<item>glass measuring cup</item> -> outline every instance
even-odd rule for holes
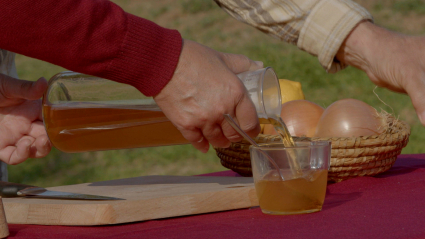
[[[237,75],[244,85],[247,90],[251,100],[256,108],[256,111],[261,123],[265,122],[269,123],[267,119],[281,114],[281,105],[282,99],[280,87],[277,75],[271,67],[267,67],[254,71],[250,71],[242,73]]]
[[[48,89],[43,97],[43,121],[50,140],[55,147],[64,152],[79,152],[118,149],[148,147],[183,144],[189,143],[167,118],[152,98],[145,96],[133,86],[116,82],[101,78],[73,72],[62,72],[50,78]],[[268,67],[256,71],[243,73],[238,76],[247,88],[250,96],[253,101],[260,119],[267,119],[268,112],[280,111],[280,87],[277,77],[272,68]]]

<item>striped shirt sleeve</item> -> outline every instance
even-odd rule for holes
[[[346,37],[357,24],[364,20],[374,21],[371,14],[361,6],[349,0],[214,0],[218,5],[231,16],[258,29],[263,32],[295,45],[300,49],[318,57],[320,64],[329,72],[334,73],[346,67],[344,64],[335,59],[335,55]]]

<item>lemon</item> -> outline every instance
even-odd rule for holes
[[[281,90],[282,104],[289,101],[296,100],[300,100],[305,99],[304,92],[303,94],[301,83],[299,82],[289,80],[285,79],[279,79],[279,83]],[[263,133],[264,128],[264,124],[260,124],[261,128],[261,133]]]
[[[305,99],[304,93],[303,93],[301,84],[300,82],[292,81],[285,79],[279,79],[279,83],[281,90],[282,104],[289,101],[296,100],[300,100]]]

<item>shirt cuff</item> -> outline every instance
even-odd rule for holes
[[[322,0],[316,4],[306,19],[304,25],[301,29],[299,39],[297,43],[299,48],[308,52],[313,55],[317,56],[321,65],[330,73],[334,73],[346,67],[346,65],[336,60],[335,56],[340,47],[347,36],[358,23],[364,20],[374,21],[371,14],[365,9],[359,5],[349,0]]]
[[[147,96],[153,96],[159,93],[171,79],[177,66],[182,48],[182,39],[179,31],[163,28],[148,20],[129,14],[127,15],[127,31],[119,53],[115,58],[108,68],[103,77],[115,81],[132,85]]]

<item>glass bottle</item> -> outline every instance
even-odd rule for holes
[[[169,120],[151,97],[146,97],[131,85],[124,84],[93,76],[68,71],[59,73],[50,79],[48,89],[43,97],[43,121],[50,140],[57,149],[69,153],[104,150],[148,147],[185,144],[189,143]],[[246,87],[255,106],[260,119],[267,119],[267,114],[280,114],[280,106],[281,100],[279,82],[272,68],[268,67],[260,70],[242,73],[238,75]]]

